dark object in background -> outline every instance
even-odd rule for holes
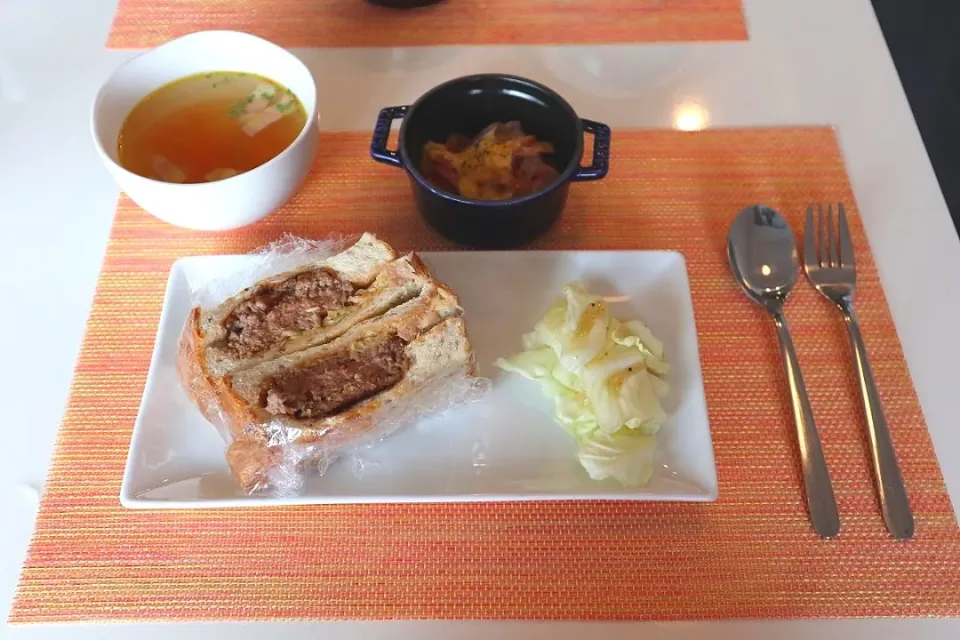
[[[960,3],[956,0],[872,0],[873,6],[932,164],[955,226],[960,232],[960,38]]]
[[[481,74],[453,79],[428,91],[411,106],[389,107],[380,111],[371,143],[371,155],[376,161],[405,169],[409,177],[417,209],[429,224],[446,237],[465,245],[486,248],[507,248],[528,242],[544,232],[558,219],[565,205],[570,182],[602,179],[606,175],[609,161],[610,128],[606,125],[579,118],[569,103],[552,90],[532,80],[501,74]],[[453,132],[472,137],[493,122],[506,122],[519,120],[525,132],[554,145],[553,155],[559,175],[549,186],[528,196],[506,200],[488,201],[467,199],[432,185],[420,171],[422,153],[426,141],[444,141]],[[589,167],[580,166],[586,132],[595,135],[592,161]],[[388,151],[386,147],[392,121],[402,117],[397,151]]]
[[[401,9],[421,7],[440,3],[445,0],[366,0],[371,4],[385,7]]]

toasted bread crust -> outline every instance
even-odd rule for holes
[[[216,425],[222,424],[220,408],[221,402],[220,384],[206,369],[205,360],[202,356],[203,339],[200,327],[200,307],[194,307],[189,314],[179,340],[176,361],[176,369],[182,387],[191,401],[201,412],[207,420]]]

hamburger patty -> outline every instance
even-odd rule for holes
[[[260,403],[266,411],[274,415],[288,415],[297,418],[318,418],[336,413],[356,403],[393,386],[403,378],[411,363],[405,349],[407,342],[395,335],[378,342],[356,345],[351,349],[282,373],[265,380],[261,386]]]
[[[328,313],[344,307],[356,289],[332,270],[323,268],[301,273],[278,284],[265,285],[252,297],[242,303],[228,315],[222,324],[227,331],[224,348],[229,355],[235,358],[250,358],[278,344],[286,337],[320,327]]]

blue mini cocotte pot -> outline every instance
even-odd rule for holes
[[[529,242],[549,229],[563,211],[571,182],[597,180],[607,175],[610,149],[610,128],[604,124],[580,118],[567,101],[548,87],[529,79],[501,74],[480,74],[453,79],[430,90],[409,106],[386,107],[379,112],[371,145],[371,155],[376,161],[403,169],[407,172],[418,211],[432,227],[453,241],[478,248],[509,248]],[[420,171],[423,146],[429,141],[443,142],[451,132],[473,136],[491,124],[519,120],[525,132],[554,145],[553,161],[560,175],[543,190],[521,197],[496,201],[471,200],[432,185]],[[594,135],[593,156],[590,166],[580,165],[586,133]],[[397,151],[387,150],[387,142],[393,121],[402,117]]]

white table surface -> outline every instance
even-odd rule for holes
[[[331,130],[370,130],[379,107],[408,103],[441,80],[470,72],[509,71],[539,79],[562,93],[582,115],[620,127],[670,127],[682,105],[697,104],[709,113],[710,126],[825,124],[837,127],[849,173],[906,356],[956,510],[960,496],[960,460],[950,454],[960,449],[960,404],[955,367],[960,360],[960,246],[869,0],[745,0],[749,42],[591,47],[453,47],[414,49],[298,50],[312,68],[321,91],[322,127]],[[3,0],[0,4],[0,252],[5,306],[26,312],[0,315],[0,401],[7,409],[0,460],[0,603],[9,608],[30,536],[104,249],[118,191],[95,156],[88,134],[88,110],[97,89],[112,69],[134,53],[105,50],[104,43],[116,0]],[[7,627],[0,636],[14,638],[182,638],[328,637],[333,638],[577,638],[581,637],[714,638],[840,638],[854,640],[898,636],[947,639],[960,637],[960,620],[853,620],[603,624],[454,622],[146,625]]]

